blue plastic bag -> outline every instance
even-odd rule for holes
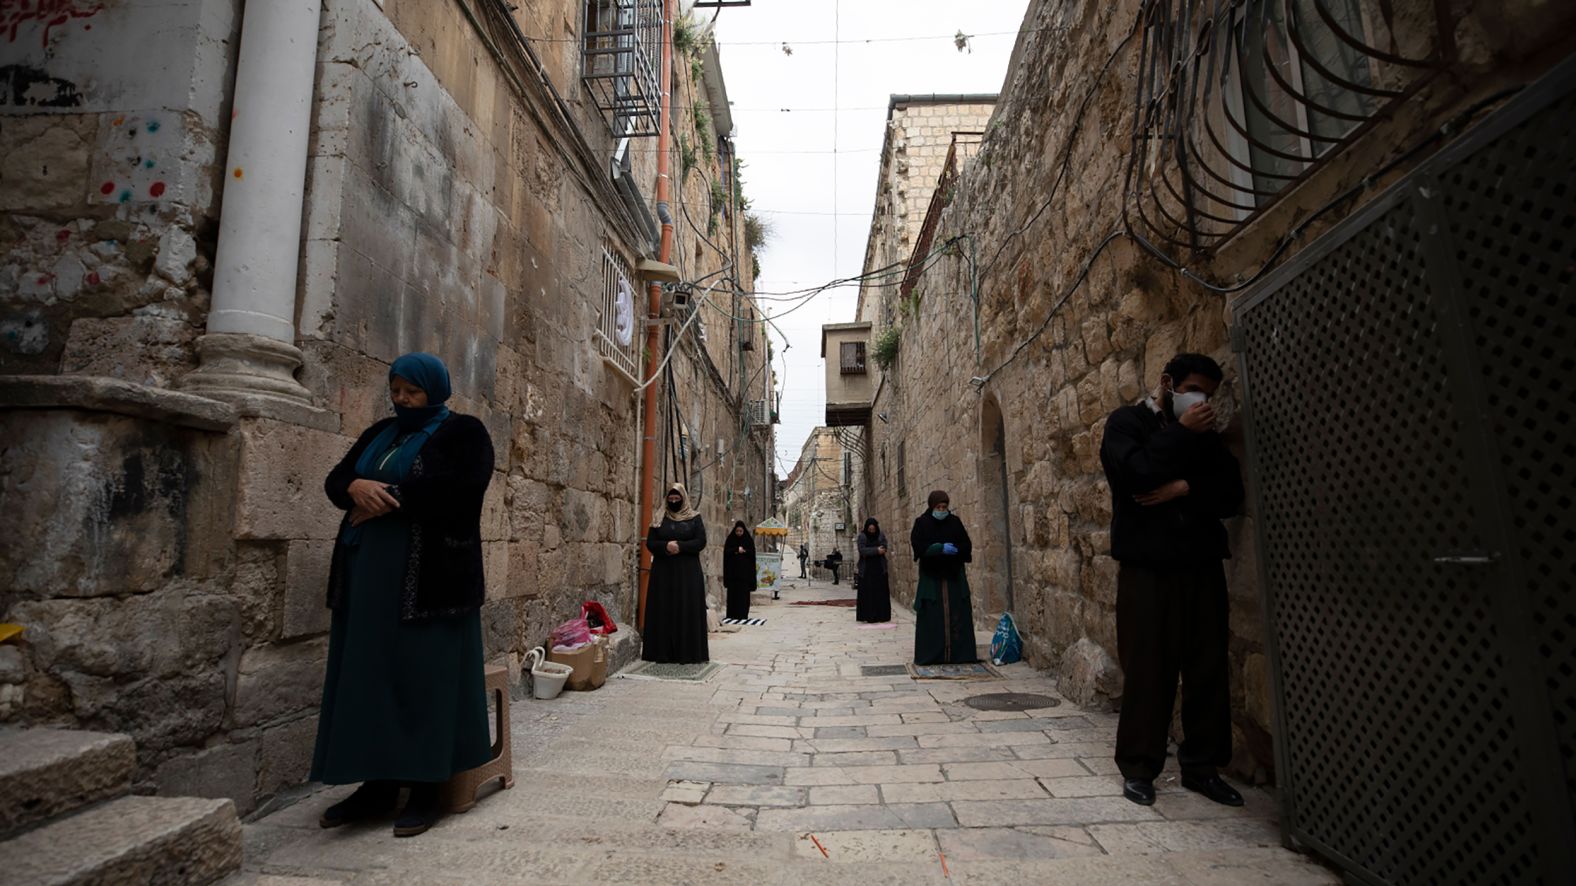
[[[991,644],[990,651],[992,663],[996,665],[1018,662],[1022,657],[1022,643],[1010,613],[1003,613],[996,628]]]

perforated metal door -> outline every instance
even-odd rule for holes
[[[1576,599],[1572,583],[1575,537],[1571,387],[1576,355],[1576,214],[1571,209],[1576,190],[1576,98],[1557,80],[1518,101],[1311,247],[1236,306],[1236,334],[1249,403],[1249,448],[1277,705],[1279,781],[1288,832],[1368,881],[1383,883],[1576,883],[1572,859],[1573,727],[1576,723]]]

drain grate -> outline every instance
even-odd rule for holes
[[[860,667],[862,676],[905,676],[908,674],[906,665],[868,665]]]
[[[996,711],[1019,711],[1057,707],[1062,703],[1060,699],[1048,695],[1029,693],[991,693],[974,696],[964,699],[963,703],[977,710]]]

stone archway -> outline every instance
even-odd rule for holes
[[[980,501],[984,544],[976,544],[978,562],[982,560],[981,576],[987,583],[983,600],[991,612],[1012,611],[1014,606],[1014,578],[1011,510],[1011,491],[1007,461],[1007,437],[1004,419],[999,403],[994,396],[986,396],[981,409],[979,462],[977,475],[980,486]]]

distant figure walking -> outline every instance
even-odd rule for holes
[[[960,519],[950,512],[950,499],[945,491],[930,492],[927,511],[915,520],[911,536],[914,556],[919,565],[919,580],[915,598],[916,625],[914,663],[919,665],[978,662],[971,603],[965,568],[972,558],[972,543]]]
[[[485,597],[480,521],[484,495],[492,476],[495,454],[486,428],[477,418],[452,412],[443,404],[450,396],[450,375],[439,357],[414,352],[396,359],[389,370],[389,391],[396,415],[369,426],[325,480],[327,497],[344,512],[331,560],[327,601],[332,613],[328,657],[310,780],[331,784],[363,783],[348,798],[325,809],[318,823],[327,829],[392,813],[402,785],[411,788],[407,804],[394,825],[393,835],[406,838],[427,830],[441,814],[441,786],[455,774],[486,763],[491,755],[479,609]]]
[[[825,559],[826,568],[830,570],[832,574],[832,582],[835,586],[840,583],[839,570],[844,557],[840,550],[834,547],[834,549]]]
[[[858,555],[858,583],[856,617],[858,621],[876,623],[891,621],[891,611],[888,574],[888,542],[875,517],[869,517],[857,539]]]
[[[756,563],[756,553],[753,539],[744,521],[737,521],[725,542],[723,572],[723,578],[726,591],[726,617],[732,619],[745,619],[749,618],[750,596],[757,586]]]
[[[671,663],[697,663],[709,660],[707,610],[703,574],[699,555],[708,542],[701,514],[693,508],[683,484],[674,484],[665,495],[665,509],[653,518],[646,543],[654,558],[648,585],[645,620],[642,632],[642,658],[647,661]]]
[[[809,549],[807,544],[801,543],[798,549],[798,559],[801,571],[800,578],[804,579],[808,579],[807,567],[810,554]]]

